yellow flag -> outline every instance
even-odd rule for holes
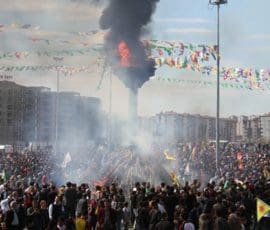
[[[180,183],[175,172],[171,172],[170,175],[173,182],[179,186],[180,186]]]
[[[262,199],[257,198],[257,221],[259,222],[262,217],[269,211],[270,211],[270,206],[261,200]]]

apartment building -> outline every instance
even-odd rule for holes
[[[86,143],[88,140],[98,138],[100,127],[100,122],[101,104],[99,98],[89,97],[82,97],[80,94],[72,92],[62,92],[58,93],[59,105],[57,110],[57,92],[51,92],[49,88],[41,87],[27,87],[16,84],[14,82],[2,81],[0,83],[0,144],[11,144],[14,146],[24,146],[29,144],[30,142],[39,145],[54,145],[56,138],[56,133],[58,133],[58,138],[59,144],[65,146],[67,142],[71,145]]]

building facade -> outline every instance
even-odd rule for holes
[[[214,141],[216,136],[216,119],[213,117],[197,115],[187,114],[180,114],[173,112],[163,112],[165,113],[160,113],[155,116],[147,118],[140,118],[140,132],[146,132],[151,133],[155,141],[159,143],[170,143],[183,142],[181,143],[191,142],[195,143],[205,141]],[[236,128],[237,120],[235,116],[230,118],[220,118],[220,140],[229,141],[236,141]]]
[[[66,146],[66,142],[70,145],[82,145],[88,141],[97,139],[101,135],[100,128],[100,122],[101,104],[99,98],[89,97],[81,97],[78,93],[70,92],[60,92],[58,96],[59,104],[57,108],[57,92],[51,92],[49,88],[41,87],[26,87],[18,85],[13,82],[1,81],[0,86],[0,144],[10,144],[14,146],[25,146],[32,142],[38,145],[55,145],[57,132],[59,145]]]
[[[267,115],[260,116],[260,123],[261,133],[260,131],[261,136],[261,140],[266,143],[270,143],[270,114],[265,114]]]

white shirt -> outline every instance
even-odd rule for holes
[[[7,198],[3,200],[2,200],[0,204],[1,208],[1,210],[2,210],[4,214],[8,211],[10,210],[9,203],[9,199]]]

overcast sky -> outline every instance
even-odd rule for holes
[[[87,32],[98,28],[98,18],[102,10],[102,6],[94,6],[90,4],[90,0],[45,0],[41,1],[33,0],[14,0],[10,1],[0,0],[0,24],[4,25],[0,27],[0,52],[71,50],[84,47],[82,43],[93,44],[102,43],[103,36],[99,34],[91,36],[78,36],[71,32]],[[241,0],[233,1],[229,0],[228,4],[221,7],[221,31],[220,36],[221,46],[222,66],[244,67],[269,69],[270,33],[270,28],[267,24],[270,5],[270,0]],[[197,44],[216,44],[216,8],[208,4],[208,0],[160,0],[151,24],[147,29],[146,38],[152,39],[171,40]],[[214,116],[216,107],[215,88],[211,87],[198,86],[190,84],[166,83],[155,80],[150,80],[139,90],[139,115],[153,115],[161,111],[174,111],[182,113],[200,113]],[[86,96],[96,96],[101,98],[104,110],[108,110],[109,80],[106,76],[99,91],[97,89],[102,70],[99,53],[93,51],[86,54],[65,57],[61,64],[73,66],[85,66],[90,67],[91,71],[75,74],[71,76],[61,76],[60,85],[61,90],[76,91]],[[236,89],[225,89],[221,88],[221,116],[237,115],[244,114],[249,115],[270,112],[269,103],[269,91],[255,91]],[[20,84],[35,86],[47,86],[54,90],[56,89],[56,71],[23,71],[22,72],[2,73],[12,75],[14,80]],[[127,114],[128,92],[118,79],[113,76],[112,99],[112,109],[115,114]],[[46,65],[55,64],[52,57],[30,55],[26,58],[12,58],[0,59],[0,65]],[[216,76],[202,76],[198,73],[162,67],[156,72],[156,76],[166,76],[186,79],[190,78],[214,80]],[[33,27],[26,29],[12,28],[11,23],[19,25],[29,24]],[[29,38],[43,38],[49,40],[49,44],[43,41],[34,42]],[[69,40],[71,44],[64,44],[59,41]]]

